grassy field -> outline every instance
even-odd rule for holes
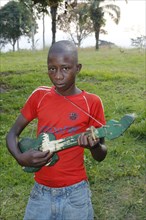
[[[79,61],[83,64],[83,68],[77,79],[77,84],[80,88],[99,95],[103,102],[107,121],[111,119],[119,120],[124,114],[135,113],[137,117],[133,125],[127,131],[124,135],[112,141],[105,141],[108,148],[108,153],[107,157],[102,163],[98,163],[92,159],[88,151],[85,152],[85,161],[91,187],[92,191],[92,196],[95,213],[95,220],[142,220],[146,219],[145,198],[145,154],[146,132],[146,116],[145,99],[146,95],[145,80],[145,57],[144,52],[136,50],[125,50],[122,54],[118,48],[106,49],[105,47],[98,52],[91,48],[79,50]],[[9,153],[6,148],[5,137],[8,131],[18,114],[20,109],[29,95],[37,86],[44,85],[51,85],[47,75],[47,68],[46,64],[47,50],[43,51],[37,51],[34,53],[30,51],[23,51],[12,53],[1,54],[1,103],[1,127],[0,131],[1,135],[0,156],[0,220],[22,220],[25,208],[30,191],[33,185],[33,174],[25,173]],[[36,123],[34,120],[21,135],[35,137],[35,127]]]

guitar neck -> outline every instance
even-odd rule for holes
[[[44,141],[48,143],[43,145],[43,142],[42,144],[42,148],[41,150],[43,151],[50,150],[51,153],[56,152],[76,146],[78,145],[78,137],[83,133],[80,133],[72,136],[57,140],[49,141]],[[94,132],[95,137],[100,138],[105,136],[105,131],[104,127],[100,127],[102,128],[94,129],[93,134]],[[91,135],[91,131],[87,131],[86,133],[90,133]]]

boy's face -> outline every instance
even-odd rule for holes
[[[51,52],[51,54],[49,54],[48,61],[48,74],[50,79],[55,86],[56,87],[56,91],[63,95],[70,95],[74,94],[75,90],[75,79],[78,72],[79,74],[79,72],[81,68],[81,64],[77,64],[77,60],[72,54],[63,52]]]

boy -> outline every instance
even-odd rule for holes
[[[21,166],[36,167],[42,167],[39,171],[34,174],[35,184],[29,199],[24,218],[26,220],[93,220],[93,212],[89,187],[83,159],[84,148],[88,148],[95,160],[102,161],[106,156],[107,150],[104,144],[104,139],[93,138],[82,132],[91,126],[100,127],[105,124],[105,120],[102,103],[99,97],[81,90],[76,86],[75,82],[77,74],[80,72],[82,65],[78,63],[78,56],[76,47],[71,41],[58,41],[52,45],[49,51],[47,60],[49,77],[53,84],[51,88],[44,86],[37,88],[30,96],[21,110],[21,113],[7,135],[6,139],[8,148],[13,156]],[[31,150],[24,153],[20,152],[17,139],[25,127],[35,118],[38,118],[37,135],[43,132],[48,132],[54,134],[56,139],[64,138],[73,135],[82,133],[78,139],[78,146],[72,147],[68,149],[58,152],[59,157],[59,161],[52,166],[45,166],[51,158],[52,156],[49,151],[43,152]]]

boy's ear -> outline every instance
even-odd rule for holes
[[[77,64],[77,73],[79,73],[82,67],[82,64]]]

